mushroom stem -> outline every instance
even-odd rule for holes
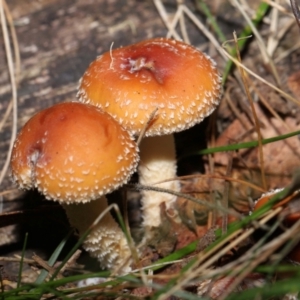
[[[158,184],[155,183],[176,177],[176,157],[175,144],[173,134],[159,136],[147,137],[142,140],[140,147],[140,163],[138,167],[139,177],[140,183],[144,185],[154,185],[152,186],[168,189],[174,191],[180,191],[180,184],[178,180],[174,180]],[[157,227],[162,224],[161,215],[161,204],[165,203],[166,210],[174,208],[176,196],[165,193],[159,193],[155,191],[149,191],[142,190],[143,223],[144,227]]]
[[[127,273],[131,271],[131,259],[129,259],[131,253],[127,240],[123,231],[109,212],[94,226],[94,227],[83,243],[83,248],[93,257],[97,258],[100,262],[103,269],[117,270],[120,273]],[[106,196],[103,196],[87,203],[71,204],[62,204],[65,210],[68,218],[71,225],[78,230],[80,236],[82,236],[93,223],[103,210],[108,207]]]

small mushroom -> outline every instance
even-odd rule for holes
[[[176,155],[175,151],[173,133],[187,129],[202,121],[206,116],[210,115],[219,103],[221,91],[221,78],[212,59],[194,47],[179,41],[163,38],[155,38],[105,53],[92,62],[81,79],[78,94],[79,101],[96,105],[113,116],[117,120],[129,131],[136,135],[140,133],[153,112],[158,109],[154,118],[150,123],[145,134],[148,138],[143,139],[140,149],[141,162],[138,168],[141,184],[150,185],[176,176]],[[159,193],[152,191],[143,191],[143,197],[142,201],[144,218],[144,226],[149,227],[161,225],[160,210],[160,204],[164,202],[167,209],[174,207],[176,197],[172,195]],[[175,181],[164,183],[156,186],[172,190],[179,191],[181,186]]]
[[[78,229],[81,236],[107,206],[107,201],[104,195],[116,189],[126,182],[135,170],[138,162],[138,149],[131,136],[110,116],[94,106],[71,102],[54,105],[36,114],[22,128],[15,141],[11,157],[11,163],[12,177],[19,187],[25,189],[37,188],[47,199],[60,202],[65,209],[71,225]],[[106,214],[104,218],[98,223],[84,242],[83,246],[91,255],[99,259],[102,267],[112,269],[122,268],[122,272],[127,272],[130,268],[126,262],[130,255],[129,248],[124,233],[110,214]]]

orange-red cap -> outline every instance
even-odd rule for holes
[[[167,134],[184,130],[200,122],[213,111],[220,101],[221,87],[221,79],[213,61],[205,54],[193,47],[182,42],[164,38],[155,38],[105,53],[92,62],[82,77],[78,93],[79,101],[95,105],[101,108],[110,114],[122,124],[127,129],[137,135],[145,125],[153,111],[158,108],[156,116],[146,132],[147,136]]]
[[[131,136],[113,118],[96,107],[79,103],[70,102],[55,105],[38,113],[27,122],[20,132],[15,142],[11,158],[11,166],[13,179],[22,188],[29,189],[35,187],[49,199],[57,200],[64,203],[79,202],[87,202],[111,191],[127,181],[130,176],[135,170],[138,162],[137,147]]]

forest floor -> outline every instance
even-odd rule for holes
[[[297,247],[300,240],[298,223],[288,225],[282,220],[291,212],[297,214],[300,210],[299,186],[300,146],[300,31],[289,2],[285,0],[268,1],[216,0],[212,1],[112,0],[87,1],[57,0],[23,1],[13,0],[2,4],[7,24],[2,27],[0,55],[0,218],[0,288],[8,299],[25,299],[31,289],[27,286],[18,294],[8,294],[19,286],[35,282],[43,268],[51,273],[68,254],[77,241],[75,235],[69,239],[53,268],[46,262],[71,229],[64,212],[58,204],[47,201],[35,191],[20,191],[10,178],[9,162],[10,150],[16,134],[33,114],[56,103],[75,99],[79,80],[90,63],[99,55],[109,50],[154,37],[179,38],[205,52],[216,61],[218,69],[223,78],[223,94],[221,103],[215,112],[203,122],[186,131],[175,134],[178,163],[178,178],[181,182],[182,193],[224,208],[221,212],[181,196],[177,199],[177,206],[183,221],[181,225],[171,224],[176,235],[176,243],[170,247],[168,239],[161,242],[161,236],[142,252],[140,259],[145,267],[160,262],[168,263],[169,267],[139,273],[133,278],[122,278],[116,285],[111,278],[105,286],[101,283],[88,295],[89,286],[86,290],[75,291],[75,281],[63,281],[53,289],[48,286],[31,299],[64,298],[68,295],[56,291],[73,290],[70,294],[75,298],[94,298],[105,298],[192,299],[202,296],[208,299],[298,299],[300,273]],[[58,275],[59,280],[75,274],[98,274],[97,264],[84,253],[77,252]],[[266,191],[287,187],[286,195],[279,195],[277,201],[285,199],[266,214],[261,213],[249,220],[256,201]],[[142,233],[138,191],[129,191],[128,204],[132,236],[137,241]],[[7,52],[3,28],[7,28],[11,53]],[[8,64],[9,56],[13,64],[13,80],[11,79]],[[276,232],[269,238],[267,230]],[[246,291],[237,297],[236,291]],[[24,250],[24,237],[28,236]],[[175,27],[172,21],[178,17]],[[267,223],[272,216],[273,224]]]

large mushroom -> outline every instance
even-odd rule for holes
[[[138,150],[136,144],[130,135],[110,116],[94,106],[71,102],[54,105],[36,114],[26,123],[18,135],[13,148],[11,159],[12,177],[19,187],[25,189],[37,188],[47,199],[60,202],[65,209],[71,225],[78,229],[81,236],[107,206],[106,194],[116,189],[127,181],[135,170],[138,162]],[[114,270],[121,269],[121,273],[130,270],[129,263],[130,252],[127,241],[123,232],[109,212],[94,228],[83,244],[84,248],[94,257],[98,258],[102,267]]]
[[[132,133],[138,135],[151,117],[152,113],[158,108],[154,118],[150,123],[145,133],[147,137],[142,142],[140,149],[141,161],[138,168],[141,184],[150,185],[167,179],[176,177],[176,155],[175,151],[173,133],[187,129],[200,122],[214,110],[219,103],[221,91],[221,78],[212,59],[192,46],[179,41],[163,38],[155,38],[125,47],[106,52],[91,63],[81,79],[78,94],[79,101],[95,105],[110,114]],[[144,226],[149,227],[161,225],[160,204],[164,202],[166,209],[173,208],[176,198],[175,196],[151,191],[143,191],[142,201],[144,220]],[[179,191],[180,187],[179,182],[173,181],[157,185],[172,190]]]

